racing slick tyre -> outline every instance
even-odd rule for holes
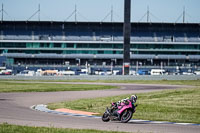
[[[106,122],[110,121],[109,114],[106,112],[105,112],[102,117],[102,121]]]
[[[132,118],[133,112],[132,110],[126,110],[122,113],[120,121],[123,123],[126,123]]]

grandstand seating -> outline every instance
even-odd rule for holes
[[[3,39],[6,40],[31,40],[31,32],[29,31],[19,31],[21,30],[17,31],[5,30],[3,32]]]
[[[2,28],[1,31],[1,37],[0,39],[7,40],[44,40],[65,41],[123,41],[123,32],[121,29],[117,28],[116,29],[108,27],[99,26],[99,28],[96,24],[95,26],[91,25],[91,27],[87,28],[83,25],[78,25],[78,29],[75,25],[72,24],[70,28],[70,24],[67,29],[53,28],[43,27],[43,29],[33,28],[26,29],[21,24],[22,29],[16,27],[13,31],[12,28]],[[131,35],[131,41],[136,42],[200,42],[200,32],[194,28],[194,29],[187,30],[185,31],[181,29],[181,25],[180,27],[167,30],[159,27],[155,27],[150,29],[140,26],[138,26],[132,30]],[[8,26],[12,27],[12,24]]]
[[[95,66],[106,64],[108,68],[113,62],[115,66],[119,65],[122,66],[123,62],[123,23],[119,22],[112,22],[114,23],[106,22],[61,22],[33,21],[29,22],[23,21],[3,21],[0,25],[0,54],[5,57],[6,57],[6,65],[13,65],[7,61],[8,59],[15,67],[23,67],[22,70],[26,69],[26,65],[37,65],[38,69],[42,65],[42,69],[49,65],[61,65],[63,68],[69,65],[75,66],[89,64]],[[192,24],[184,23],[186,24],[162,23],[131,23],[132,30],[131,33],[130,58],[132,66],[139,63],[139,66],[148,65],[158,66],[163,62],[163,66],[168,65],[181,66],[187,64],[197,65],[200,66],[199,62],[200,58],[200,24]],[[2,64],[1,57],[0,58],[0,65]]]
[[[34,32],[34,35],[31,34],[31,31],[25,31],[21,32],[17,31],[18,32],[3,31],[3,40],[45,40],[64,41],[108,41],[123,41],[123,36],[119,34],[119,35],[112,36],[112,33],[109,34],[111,35],[97,35],[93,36],[92,33],[84,32],[76,33],[70,32],[72,33],[67,33],[63,35],[61,31],[59,34],[59,32],[51,34],[47,33],[40,33]],[[179,33],[176,33],[172,35],[162,35],[161,33],[157,32],[155,37],[153,34],[149,34],[147,37],[147,33],[140,33],[134,32],[131,37],[131,41],[136,42],[200,42],[199,35],[193,35],[193,33],[190,33],[184,34],[188,36],[186,36],[182,35],[181,37]]]

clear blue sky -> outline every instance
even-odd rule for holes
[[[41,20],[45,20],[62,21],[66,20],[74,10],[76,3],[78,12],[77,13],[77,21],[102,21],[105,16],[111,11],[111,6],[113,6],[114,13],[113,20],[116,21],[123,21],[123,14],[124,0],[0,0],[0,4],[4,3],[4,8],[8,15],[4,14],[4,20],[26,20],[32,16],[38,9],[38,3],[41,7]],[[152,22],[175,22],[183,11],[183,7],[185,6],[186,12],[186,22],[195,23],[200,23],[200,0],[132,0],[132,22],[138,22],[147,11],[147,7],[148,5],[151,13],[150,18]],[[35,15],[31,20],[37,20],[39,16]],[[112,21],[110,16],[103,21]],[[74,16],[67,20],[70,21],[74,21]],[[145,18],[140,21],[146,21],[146,16]],[[181,18],[178,22],[182,22]]]

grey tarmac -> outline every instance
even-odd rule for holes
[[[59,82],[62,84],[102,84],[120,86],[120,89],[103,90],[87,91],[76,91],[54,92],[42,92],[20,93],[0,93],[0,123],[6,122],[10,124],[33,126],[57,127],[64,128],[92,129],[115,131],[135,132],[150,133],[148,132],[159,133],[200,133],[200,126],[187,125],[187,126],[183,125],[163,124],[157,124],[141,122],[131,122],[124,124],[117,122],[113,122],[105,123],[101,121],[101,119],[90,118],[69,116],[60,115],[48,113],[37,111],[30,109],[30,106],[38,104],[45,104],[54,102],[67,101],[85,98],[90,98],[112,96],[126,94],[134,94],[141,93],[164,90],[165,89],[173,89],[182,88],[186,86],[170,85],[149,85],[116,83],[88,83],[82,82],[84,83],[64,82]],[[52,83],[51,81],[46,83]]]

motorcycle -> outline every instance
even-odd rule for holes
[[[137,105],[134,105],[133,101],[131,100],[126,100],[126,101],[119,104],[119,105],[116,103],[111,103],[111,107],[109,108],[107,107],[105,112],[104,113],[102,117],[102,121],[107,122],[111,120],[112,121],[121,121],[123,123],[127,123],[132,117],[133,113],[135,113]]]

